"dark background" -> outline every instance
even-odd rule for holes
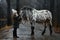
[[[25,6],[30,6],[30,7],[36,8],[37,10],[47,9],[47,10],[50,10],[52,12],[52,16],[53,16],[53,23],[55,23],[55,22],[60,25],[60,0],[19,0],[19,2],[17,2],[18,0],[5,0],[5,1],[3,0],[4,2],[2,2],[5,6],[4,7],[2,6],[5,11],[3,12],[3,14],[0,13],[0,15],[5,15],[6,16],[7,15],[8,16],[7,19],[8,19],[8,22],[10,20],[11,21],[11,10],[13,8],[16,9],[17,8],[16,3],[19,3],[19,9]],[[8,3],[7,5],[9,6],[5,7],[6,6],[6,3]],[[8,9],[8,10],[5,10],[5,9]],[[5,2],[5,1],[7,1],[7,2]],[[1,1],[0,4],[1,4]],[[1,5],[0,5],[1,6]],[[4,7],[5,7],[5,8]],[[1,9],[0,10],[1,10]],[[0,12],[1,12],[1,11]]]
[[[43,9],[47,9],[51,11],[53,16],[53,20],[56,20],[59,24],[60,22],[60,0],[19,0],[19,4],[20,8],[21,8],[25,6],[29,6],[35,8],[39,10]],[[11,0],[11,7],[16,9],[16,0]]]

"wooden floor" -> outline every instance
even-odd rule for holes
[[[0,31],[7,30],[8,30],[12,28],[12,26],[9,26],[5,25],[4,27],[0,28]]]
[[[7,25],[4,27],[0,29],[0,40],[55,40],[60,40],[60,34],[56,34],[54,31],[53,29],[53,33],[51,37],[49,33],[49,28],[46,29],[46,31],[45,35],[42,36],[41,33],[42,32],[44,27],[41,27],[44,25],[40,24],[36,24],[35,27],[35,31],[34,29],[35,33],[34,36],[31,36],[31,28],[29,23],[24,23],[26,24],[20,24],[18,30],[17,29],[17,34],[19,37],[20,38],[16,38],[14,39],[13,36],[13,30],[12,26],[7,26]]]

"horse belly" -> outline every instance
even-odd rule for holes
[[[43,20],[36,20],[36,23],[43,23],[45,21]]]

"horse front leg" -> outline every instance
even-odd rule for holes
[[[33,22],[30,22],[31,26],[31,35],[34,35],[34,29]]]
[[[43,31],[42,34],[43,36],[46,30],[46,26],[47,28],[46,23],[44,23],[44,27],[45,26]]]
[[[34,35],[34,26],[31,26],[31,35]]]

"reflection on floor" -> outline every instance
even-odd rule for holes
[[[44,28],[42,24],[37,24],[35,25],[35,29],[34,32],[35,32],[35,35],[32,36],[30,34],[31,33],[31,28],[29,23],[26,23],[26,24],[20,24],[18,30],[17,30],[17,34],[19,36],[19,38],[13,38],[13,28],[11,28],[11,26],[7,26],[3,29],[0,30],[0,40],[60,40],[60,34],[56,34],[56,33],[54,33],[54,30],[52,36],[49,35],[49,29],[47,27],[45,35],[42,36],[41,33],[43,30]],[[27,25],[28,24],[28,25]]]

